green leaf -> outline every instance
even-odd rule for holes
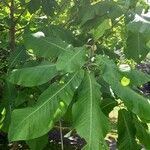
[[[125,73],[128,78],[130,78],[131,82],[131,84],[135,85],[136,86],[141,86],[141,85],[146,83],[150,81],[150,75],[149,75],[138,70],[132,70],[130,71],[126,73]]]
[[[86,57],[85,48],[76,48],[73,50],[69,50],[69,51],[64,53],[61,55],[60,56],[58,59],[56,66],[58,70],[64,70],[66,72],[74,72],[78,70],[82,67],[85,62]]]
[[[101,101],[101,105],[100,105],[103,113],[107,116],[109,116],[109,114],[113,109],[116,105],[117,106],[118,103],[116,103],[118,102],[111,98],[106,98]]]
[[[118,70],[117,66],[115,65],[113,61],[110,60],[106,57],[101,56],[97,57],[97,63],[101,66],[103,73],[102,75],[104,79],[111,87],[114,93],[122,99],[125,104],[132,112],[136,114],[140,117],[147,120],[148,121],[150,121],[150,101],[149,99],[144,97],[137,93],[128,86],[122,86],[121,84],[121,80],[123,77]]]
[[[26,51],[25,47],[21,45],[19,45],[15,50],[14,52],[13,50],[10,56],[8,61],[9,65],[9,68],[13,67],[21,63],[22,62],[24,62],[27,58],[28,60],[29,56]]]
[[[39,32],[35,33],[31,35],[25,35],[24,39],[26,48],[28,49],[32,49],[34,54],[38,56],[47,57],[56,57],[60,55],[61,53],[66,52],[68,47],[69,47],[69,44],[68,44],[57,38],[49,37],[44,37],[44,36],[42,32]]]
[[[10,74],[8,78],[8,79],[10,82],[15,84],[29,87],[34,86],[40,85],[45,83],[52,79],[53,77],[57,75],[57,73],[56,66],[54,64],[46,63],[47,64],[43,64],[33,67],[31,67],[19,69],[14,69]]]
[[[52,84],[50,87],[41,94],[36,105],[34,107],[30,107],[22,109],[17,109],[12,112],[12,119],[11,124],[9,130],[9,139],[12,141],[24,140],[28,140],[36,138],[41,136],[47,133],[53,126],[55,121],[57,121],[66,111],[66,110],[70,103],[73,97],[74,93],[80,84],[81,81],[83,76],[83,72],[81,71],[82,72],[77,72],[68,76],[67,74],[66,76],[66,80],[65,80],[59,84],[57,83]]]
[[[41,0],[32,0],[28,3],[30,4],[26,4],[28,5],[28,11],[32,14],[36,12],[40,7],[41,3]]]
[[[51,16],[54,15],[54,12],[56,8],[55,7],[57,6],[57,2],[54,0],[42,0],[42,7],[43,11],[47,16]]]
[[[145,58],[149,51],[149,49],[147,45],[146,46],[147,42],[144,37],[141,33],[137,33],[129,32],[128,34],[127,43],[127,47],[125,51],[125,53],[127,57],[127,58],[132,59],[137,62],[139,62]]]
[[[119,150],[123,150],[127,149],[131,150],[132,149],[136,150],[140,150],[140,146],[137,143],[135,139],[136,130],[134,125],[133,118],[131,113],[124,109],[123,109],[119,111],[118,120],[118,139],[117,146]]]
[[[134,116],[134,120],[133,120],[135,124],[136,130],[136,135],[139,140],[143,145],[144,143],[144,145],[146,149],[150,149],[150,142],[149,144],[150,140],[150,131],[148,129],[147,125],[143,123],[136,118]]]
[[[89,150],[94,149],[92,150],[108,149],[105,142],[104,138],[107,133],[109,129],[109,126],[108,119],[102,112],[100,108],[100,98],[101,96],[99,88],[100,90],[100,88],[94,77],[94,76],[89,73],[86,73],[82,83],[81,84],[80,88],[79,88],[77,101],[73,106],[73,117],[74,123],[73,127],[76,129],[80,136],[84,138],[85,139],[87,143],[83,149],[85,150]]]
[[[96,29],[92,29],[94,30],[92,31],[94,36],[94,39],[97,40],[102,36],[104,36],[102,35],[106,32],[105,31],[111,28],[110,19],[105,19]]]
[[[38,138],[27,141],[26,142],[30,149],[31,150],[43,150],[46,146],[48,143],[48,135],[47,134],[43,136]]]

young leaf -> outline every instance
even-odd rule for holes
[[[127,149],[131,150],[132,149],[136,150],[140,150],[140,146],[137,143],[135,139],[136,130],[134,125],[133,118],[131,113],[124,109],[123,109],[119,111],[118,120],[118,143],[117,141],[118,148],[119,150],[123,150]]]
[[[56,76],[57,72],[56,67],[54,64],[46,63],[47,64],[42,64],[38,66],[25,68],[19,69],[15,69],[12,71],[11,72],[8,78],[8,80],[12,83],[19,85],[26,86],[28,87],[35,86],[43,84],[47,82],[55,76]]]
[[[22,109],[17,109],[12,112],[12,119],[11,124],[9,130],[9,138],[11,141],[24,140],[28,140],[36,138],[41,136],[47,133],[53,126],[54,122],[58,120],[65,112],[73,97],[74,93],[80,84],[81,81],[83,76],[83,72],[82,71],[74,73],[68,76],[66,76],[67,80],[59,84],[55,83],[42,93],[38,100],[37,104],[33,107],[30,107]],[[63,102],[63,106],[62,108],[62,104]]]
[[[103,114],[100,108],[100,98],[101,96],[99,88],[100,88],[94,77],[94,76],[89,73],[86,73],[82,83],[79,89],[77,102],[73,105],[73,113],[74,127],[80,135],[82,137],[86,140],[87,143],[83,149],[86,150],[94,150],[107,149],[107,147],[104,138],[109,129],[109,125],[107,117]]]
[[[75,48],[74,51],[70,50],[69,51],[64,53],[61,55],[60,56],[58,59],[56,66],[58,70],[64,70],[66,72],[74,72],[80,69],[81,67],[85,62],[86,55],[85,53],[85,49],[83,48]]]

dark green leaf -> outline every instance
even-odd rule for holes
[[[73,74],[65,77],[68,79],[59,84],[55,83],[42,93],[38,100],[37,104],[35,106],[22,109],[17,109],[12,112],[12,119],[11,124],[9,130],[9,138],[11,141],[24,140],[28,140],[36,138],[41,136],[47,133],[53,126],[55,121],[57,121],[62,117],[70,103],[73,97],[74,93],[80,84],[81,81],[83,77],[83,72],[77,72]]]
[[[140,150],[140,146],[137,143],[135,139],[136,130],[134,125],[133,118],[131,113],[124,109],[123,109],[119,111],[118,122],[118,142],[117,146],[119,150],[123,150],[127,149],[131,150],[132,149],[136,150]]]

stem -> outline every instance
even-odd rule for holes
[[[15,11],[15,7],[14,0],[11,0],[10,5],[10,19],[11,23],[10,28],[10,49],[13,50],[15,49],[15,31],[16,33],[15,28],[15,19],[14,15]]]
[[[61,150],[64,150],[63,140],[62,127],[61,121],[59,121],[60,131],[61,144]]]

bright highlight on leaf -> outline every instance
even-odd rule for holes
[[[125,77],[124,76],[121,80],[122,87],[123,86],[128,86],[130,83],[130,79],[129,79]]]

